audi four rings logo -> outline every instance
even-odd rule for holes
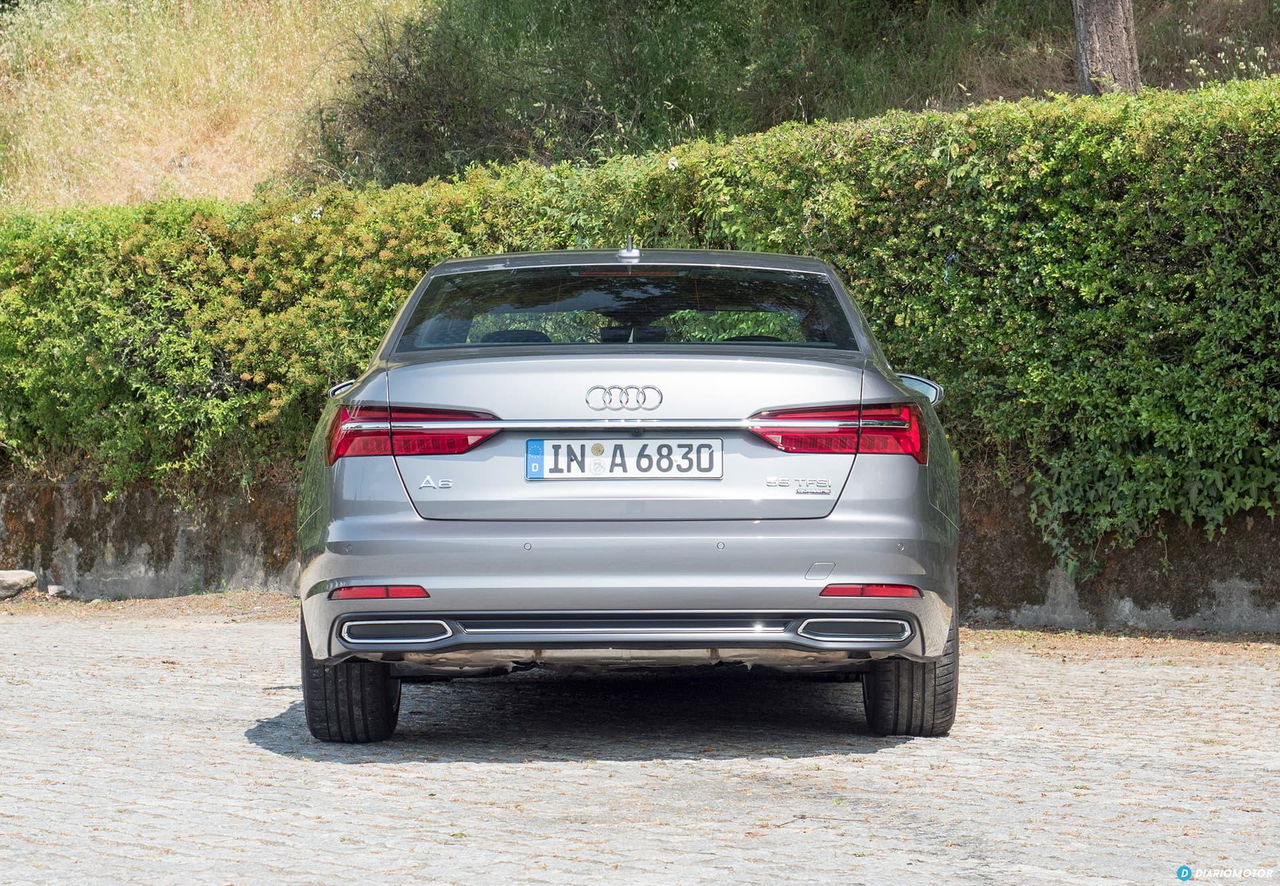
[[[636,385],[613,385],[607,386],[597,385],[588,389],[586,395],[586,403],[590,409],[597,411],[620,411],[624,410],[635,411],[639,410],[648,411],[656,410],[663,403],[663,394],[659,389],[651,385],[640,386]]]

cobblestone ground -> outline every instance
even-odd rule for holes
[[[406,688],[400,733],[381,746],[337,746],[315,743],[304,729],[296,667],[296,627],[286,620],[237,623],[207,619],[73,618],[21,612],[0,617],[0,881],[111,883],[779,883],[1176,883],[1176,867],[1280,867],[1280,696],[1277,646],[1256,640],[1237,656],[1228,645],[1176,640],[1128,652],[1113,639],[1079,640],[1059,650],[1036,633],[968,632],[958,726],[946,740],[883,739],[867,736],[856,686],[719,674],[590,678],[538,674]]]

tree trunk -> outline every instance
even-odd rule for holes
[[[1137,92],[1140,85],[1132,0],[1072,0],[1074,13],[1077,44],[1077,66],[1080,89],[1083,94],[1092,95],[1113,91]]]

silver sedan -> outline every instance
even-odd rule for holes
[[[396,729],[401,682],[495,675],[532,667],[610,669],[708,665],[822,674],[861,685],[869,728],[878,733],[931,736],[946,734],[955,714],[958,658],[956,608],[957,487],[954,460],[934,409],[943,392],[935,383],[892,371],[854,300],[830,266],[814,259],[736,252],[627,250],[502,255],[447,261],[433,268],[409,296],[363,376],[332,388],[304,466],[299,518],[304,698],[309,729],[322,741],[384,740]]]

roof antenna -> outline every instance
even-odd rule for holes
[[[625,262],[637,262],[640,258],[640,250],[634,247],[633,242],[633,237],[628,234],[625,249],[619,250],[616,255],[619,260]]]

